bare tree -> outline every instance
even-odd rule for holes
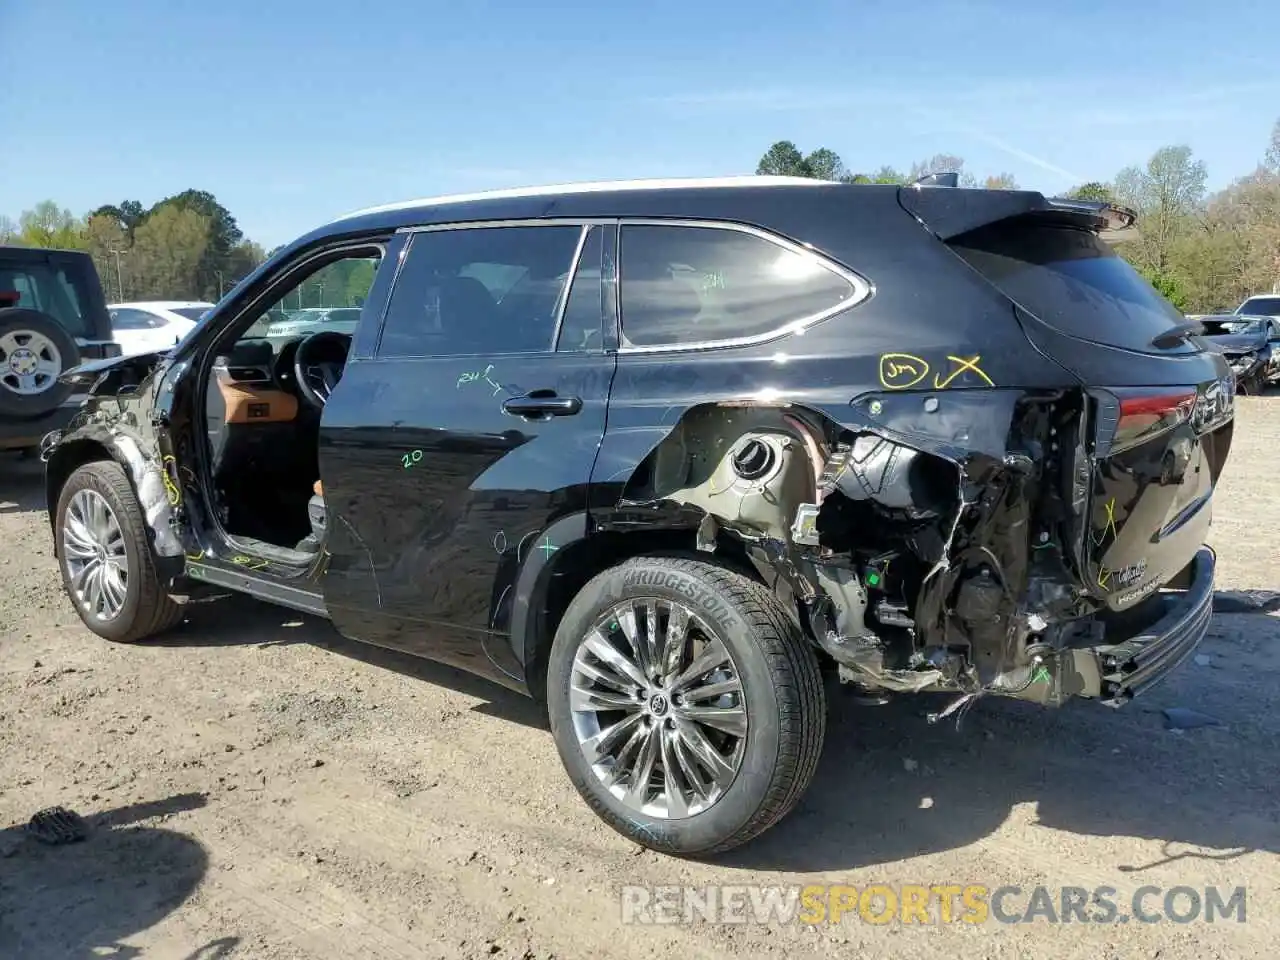
[[[1194,217],[1204,201],[1207,169],[1203,161],[1194,160],[1189,146],[1167,146],[1156,151],[1143,169],[1133,166],[1121,170],[1115,179],[1114,189],[1117,199],[1135,209],[1139,217],[1140,233],[1132,243],[1138,265],[1157,275],[1169,274],[1172,246],[1194,226]]]

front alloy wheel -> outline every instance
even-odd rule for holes
[[[617,831],[648,848],[688,856],[707,856],[742,844],[780,821],[796,804],[812,778],[821,749],[825,722],[824,694],[816,657],[792,614],[761,583],[721,566],[693,559],[640,557],[603,571],[580,590],[559,622],[547,667],[548,713],[557,748],[572,782],[593,810]]]
[[[68,577],[68,586],[73,598],[89,617],[104,621],[114,620],[120,613],[128,595],[128,562],[123,531],[114,512],[101,493],[93,489],[85,488],[74,492],[67,506],[62,531],[62,545]]]
[[[82,621],[95,634],[116,642],[131,642],[154,635],[180,622],[183,610],[167,593],[167,585],[159,577],[143,512],[123,468],[113,461],[94,461],[72,470],[59,494],[55,517],[55,542],[65,589]]]

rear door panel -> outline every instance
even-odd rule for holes
[[[564,308],[562,325],[578,334],[565,350],[512,353],[497,349],[488,355],[403,357],[358,356],[351,360],[323,416],[320,459],[332,556],[323,582],[325,602],[336,626],[348,636],[446,662],[515,686],[523,676],[509,636],[516,581],[524,564],[537,552],[552,553],[560,547],[545,531],[560,518],[587,510],[589,482],[603,433],[615,360],[601,342],[600,246],[595,243],[593,266],[579,248],[585,278],[572,325]],[[540,419],[516,415],[503,408],[506,402],[532,393],[577,399],[577,412]],[[395,294],[421,284],[422,271],[403,270]],[[362,330],[356,338],[358,352],[377,353],[377,343]]]

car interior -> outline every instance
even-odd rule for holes
[[[282,336],[269,336],[268,327],[299,302],[339,307],[363,302],[378,264],[375,257],[341,259],[322,268],[257,318],[241,336],[218,350],[210,370],[205,406],[211,485],[220,521],[229,535],[313,555],[321,548],[325,518],[318,460],[319,425],[325,401],[342,375],[352,336],[334,329]]]

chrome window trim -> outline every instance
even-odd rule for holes
[[[551,352],[556,352],[563,321],[569,298],[579,267],[587,239],[593,226],[583,223],[578,241],[563,288],[558,295],[558,300],[555,312],[555,320],[550,348]]]
[[[396,233],[414,234],[449,230],[555,226],[588,226],[600,224],[606,225],[617,222],[618,217],[557,217],[553,218],[513,218],[469,221],[451,221],[446,223],[415,225],[397,228]]]
[[[692,219],[644,218],[620,218],[618,267],[620,344],[618,354],[639,354],[692,351],[750,346],[798,333],[834,315],[859,305],[874,295],[875,289],[871,281],[819,253],[809,245],[795,242],[765,229],[745,224],[726,221]],[[685,343],[641,345],[631,344],[627,339],[625,329],[625,264],[622,251],[622,238],[628,225],[687,227],[723,230],[751,235],[799,255],[811,257],[820,266],[849,283],[853,291],[852,296],[828,309],[793,320],[760,334]]]

